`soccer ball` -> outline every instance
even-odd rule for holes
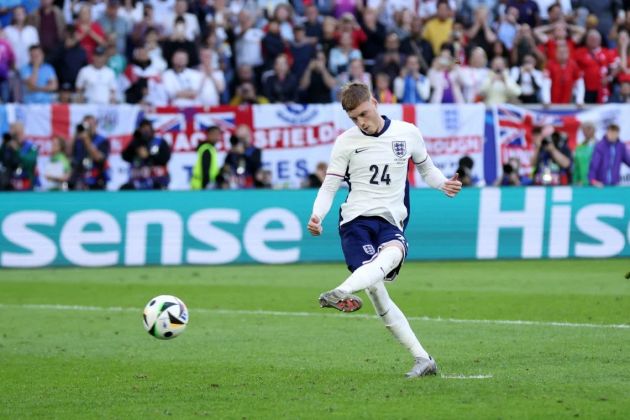
[[[146,331],[151,335],[159,339],[168,340],[176,337],[184,331],[188,322],[188,310],[185,304],[181,300],[174,296],[168,295],[160,295],[150,300],[144,308],[143,317],[143,324]]]

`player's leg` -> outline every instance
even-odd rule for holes
[[[377,247],[372,242],[377,233],[374,222],[366,218],[361,217],[340,226],[341,245],[348,268],[352,272],[374,257]],[[348,292],[335,289],[322,293],[319,298],[320,307],[330,307],[345,312],[350,312],[358,310],[362,307],[362,302],[360,298]]]
[[[397,241],[391,241],[390,243],[382,245],[380,250],[376,256],[370,261],[357,268],[337,289],[344,293],[354,293],[368,288],[382,280],[386,277],[400,265],[404,257],[405,253],[403,245]]]
[[[383,321],[386,327],[401,344],[410,351],[415,360],[413,368],[407,373],[407,377],[415,377],[436,374],[437,370],[437,366],[435,362],[422,346],[413,331],[407,319],[403,313],[390,297],[386,289],[384,282],[382,280],[366,289],[367,294],[373,305],[377,314]]]

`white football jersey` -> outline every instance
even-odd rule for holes
[[[380,216],[401,229],[408,215],[407,196],[408,162],[411,158],[416,165],[424,162],[428,156],[422,135],[417,127],[407,122],[386,119],[384,128],[378,135],[366,135],[356,126],[347,130],[338,137],[333,147],[329,164],[327,174],[345,178],[349,184],[349,193],[347,199],[341,206],[341,224],[347,223],[359,216]]]

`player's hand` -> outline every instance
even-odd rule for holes
[[[312,215],[308,223],[307,228],[310,233],[314,236],[318,236],[322,234],[323,229],[321,225],[321,220],[318,216],[314,215]]]
[[[446,195],[450,197],[454,197],[461,191],[462,187],[462,183],[458,179],[458,174],[456,173],[453,177],[445,182],[442,188],[442,190]]]

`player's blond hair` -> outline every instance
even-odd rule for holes
[[[346,83],[342,88],[340,95],[342,108],[347,112],[349,112],[353,110],[363,103],[370,100],[373,97],[370,89],[365,83],[354,81]]]

